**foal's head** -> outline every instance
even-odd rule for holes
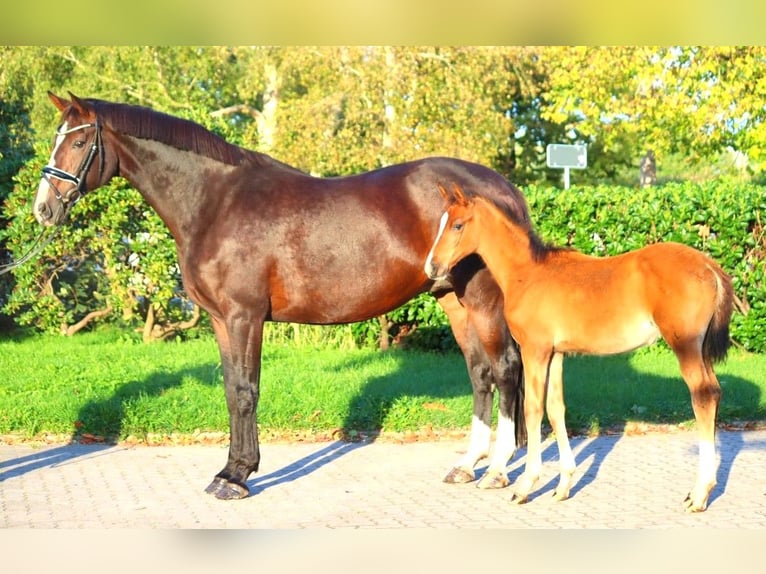
[[[446,278],[451,268],[465,257],[475,252],[478,246],[479,226],[474,225],[476,199],[466,197],[458,186],[454,184],[454,195],[450,195],[441,184],[438,185],[440,192],[447,202],[447,208],[441,219],[436,238],[425,263],[425,272],[428,277],[435,280]]]

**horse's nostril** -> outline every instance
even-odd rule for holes
[[[51,217],[52,213],[50,209],[46,203],[40,203],[37,208],[37,212],[41,220],[46,220]]]

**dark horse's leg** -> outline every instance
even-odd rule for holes
[[[205,491],[221,499],[236,499],[248,497],[249,491],[246,482],[251,473],[258,470],[260,458],[257,427],[257,407],[259,396],[259,383],[263,320],[248,320],[241,318],[225,324],[216,318],[212,320],[221,355],[226,400],[230,418],[230,443],[228,460],[225,466],[215,477]]]
[[[474,402],[470,439],[468,449],[446,476],[444,482],[455,483],[469,482],[475,480],[474,465],[490,453],[493,393],[496,387],[499,397],[497,440],[488,470],[477,485],[482,488],[500,488],[508,485],[506,467],[516,448],[527,442],[523,413],[523,370],[518,349],[509,332],[503,316],[503,301],[502,294],[490,274],[477,259],[468,258],[453,270],[454,292],[436,293],[439,301],[448,317],[457,342],[463,353],[472,385]]]

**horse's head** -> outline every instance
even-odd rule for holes
[[[62,113],[62,121],[56,133],[51,156],[49,161],[42,171],[42,177],[34,204],[34,214],[39,223],[50,226],[63,223],[72,207],[86,191],[96,188],[105,183],[112,174],[105,175],[105,153],[102,141],[102,129],[93,106],[87,102],[79,99],[70,93],[71,102],[49,92],[48,95],[54,104]]]
[[[440,183],[439,189],[447,204],[447,208],[441,219],[436,238],[427,258],[424,269],[427,276],[434,280],[446,278],[451,268],[464,258],[474,252],[477,246],[475,234],[470,223],[474,217],[474,200],[465,196],[459,186],[454,185],[454,195],[450,195]]]

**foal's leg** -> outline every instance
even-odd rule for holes
[[[512,501],[519,504],[525,503],[539,478],[542,467],[541,444],[541,428],[547,375],[552,356],[550,351],[538,349],[532,349],[530,345],[522,343],[521,348],[522,361],[525,375],[525,387],[524,408],[527,432],[527,453],[524,471],[515,484],[515,491]]]
[[[259,382],[263,321],[247,316],[230,321],[226,324],[216,318],[212,320],[220,350],[224,379],[225,393],[230,423],[230,445],[227,463],[206,489],[207,493],[215,495],[218,499],[235,499],[248,497],[249,493],[246,481],[250,474],[258,469],[260,458],[257,428],[257,407],[259,396]]]
[[[559,483],[553,495],[555,499],[560,501],[568,498],[573,481],[573,477],[576,466],[574,456],[569,441],[565,423],[565,405],[563,393],[563,354],[555,352],[549,366],[546,411],[557,441],[560,461],[560,478]]]
[[[684,501],[685,509],[690,512],[700,512],[706,509],[709,496],[716,484],[717,464],[715,446],[715,430],[716,418],[721,395],[721,389],[712,367],[703,360],[699,342],[695,340],[692,344],[673,346],[680,364],[682,375],[689,389],[699,437],[699,464],[696,482]]]

